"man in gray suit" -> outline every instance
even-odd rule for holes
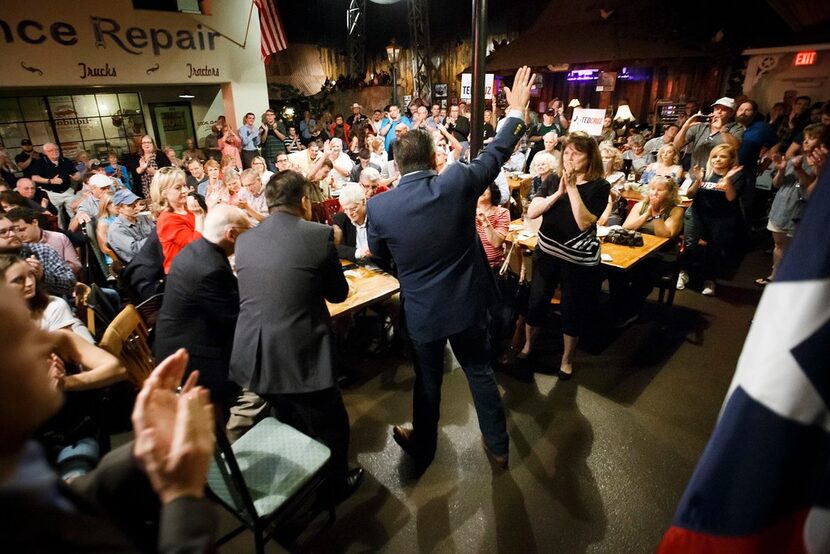
[[[266,188],[266,200],[271,215],[256,228],[239,237],[236,248],[236,261],[240,298],[240,311],[235,332],[229,377],[238,384],[256,393],[270,404],[275,417],[327,445],[331,450],[330,477],[333,490],[340,499],[347,496],[358,486],[363,474],[363,469],[348,470],[349,421],[333,370],[333,344],[330,328],[330,317],[325,301],[342,302],[348,296],[348,285],[335,249],[332,228],[310,221],[311,207],[306,179],[296,171],[282,171],[272,177]]]

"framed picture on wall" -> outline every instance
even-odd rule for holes
[[[434,84],[434,94],[436,98],[446,98],[448,93],[448,85],[445,83]]]

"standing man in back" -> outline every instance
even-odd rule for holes
[[[393,259],[397,265],[408,329],[414,347],[416,376],[413,407],[413,428],[393,427],[393,438],[414,459],[418,472],[425,470],[434,458],[437,440],[444,347],[448,339],[467,376],[484,440],[485,449],[497,465],[505,469],[508,465],[508,438],[502,402],[489,361],[490,357],[487,333],[487,310],[497,294],[484,251],[476,233],[475,222],[477,199],[493,181],[525,130],[523,111],[529,99],[533,78],[529,69],[523,66],[517,73],[513,89],[507,89],[508,119],[493,141],[470,165],[452,164],[439,176],[433,171],[435,147],[429,132],[415,130],[399,138],[396,148],[396,160],[402,177],[397,188],[369,200],[367,208],[369,250],[376,256]],[[436,232],[449,239],[435,241]]]
[[[266,188],[266,201],[271,214],[258,226],[240,237],[235,250],[240,296],[240,312],[236,328],[230,370],[230,378],[241,386],[256,393],[271,405],[273,413],[279,420],[320,441],[330,448],[329,481],[336,497],[341,500],[355,490],[363,475],[363,469],[348,470],[349,423],[348,417],[334,373],[330,315],[325,301],[339,303],[347,298],[349,288],[335,248],[332,227],[312,222],[308,181],[298,171],[286,170],[273,175]]]

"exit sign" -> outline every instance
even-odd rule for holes
[[[806,66],[815,64],[817,55],[816,51],[802,51],[796,53],[794,61],[794,66]]]

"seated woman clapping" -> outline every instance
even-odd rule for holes
[[[648,197],[634,205],[623,224],[624,228],[671,239],[661,249],[653,253],[625,272],[617,271],[608,274],[610,298],[618,327],[635,321],[643,304],[660,276],[671,271],[671,265],[676,263],[679,245],[676,239],[682,230],[684,210],[678,204],[678,185],[674,180],[660,176],[652,179],[649,185]]]
[[[476,212],[476,231],[484,247],[490,267],[497,271],[503,262],[505,257],[503,245],[509,230],[510,217],[509,210],[501,206],[501,193],[496,183],[491,183],[478,200]]]

